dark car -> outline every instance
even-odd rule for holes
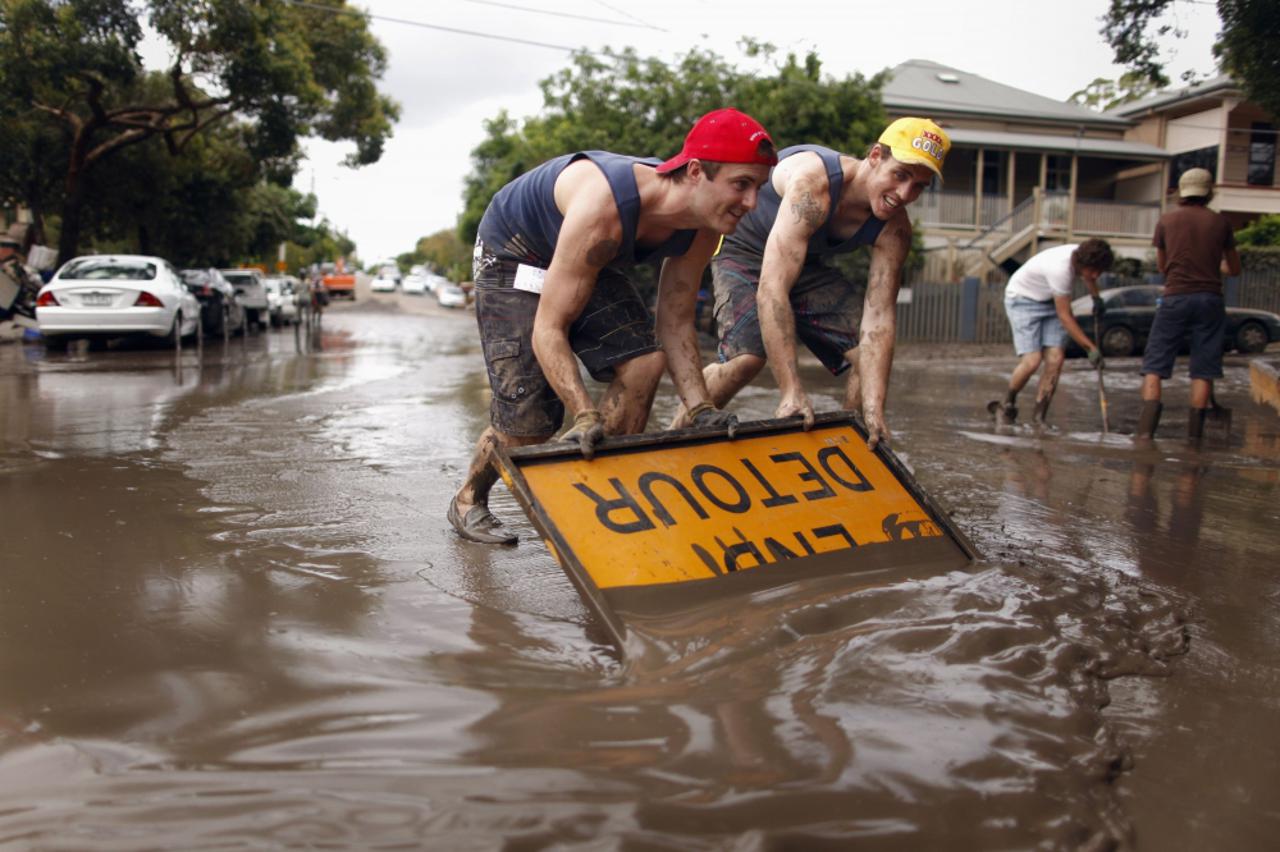
[[[1105,356],[1112,357],[1136,355],[1143,353],[1163,288],[1157,285],[1135,285],[1100,291],[1105,307],[1098,343]],[[1262,352],[1270,342],[1280,340],[1280,315],[1261,310],[1227,307],[1223,348],[1248,353]],[[1088,336],[1094,336],[1091,296],[1084,296],[1073,301],[1071,306],[1074,317]],[[1067,356],[1082,356],[1084,351],[1073,341],[1069,341]]]
[[[201,304],[201,315],[205,333],[210,335],[227,336],[244,333],[246,327],[246,314],[240,297],[235,289],[217,269],[185,269],[178,272],[183,282]]]

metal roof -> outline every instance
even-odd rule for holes
[[[948,128],[947,132],[953,144],[967,147],[1006,148],[1092,155],[1102,155],[1144,160],[1164,160],[1171,156],[1169,152],[1150,144],[1114,139],[1102,139],[1064,135],[1022,133],[978,130],[962,128]]]
[[[1135,101],[1117,106],[1107,111],[1107,115],[1131,118],[1141,113],[1174,105],[1180,102],[1190,102],[1200,98],[1239,90],[1239,85],[1227,75],[1222,75],[1176,90],[1165,90]]]
[[[1100,113],[1069,102],[1059,101],[987,79],[978,75],[926,60],[911,59],[891,69],[882,91],[882,102],[891,111],[935,116],[939,114],[993,116],[1114,128],[1129,127],[1133,122],[1119,116]]]

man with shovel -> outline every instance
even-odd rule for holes
[[[1090,239],[1080,243],[1053,247],[1036,254],[1015,272],[1006,286],[1004,306],[1012,328],[1015,350],[1020,359],[1011,376],[1005,398],[987,403],[998,427],[1012,425],[1017,417],[1016,397],[1043,363],[1044,368],[1038,384],[1033,420],[1036,427],[1043,427],[1062,371],[1068,335],[1083,348],[1095,369],[1102,370],[1104,365],[1101,351],[1079,326],[1070,309],[1072,284],[1076,275],[1081,278],[1094,301],[1095,327],[1103,312],[1097,281],[1113,264],[1113,253],[1108,243],[1100,239]]]

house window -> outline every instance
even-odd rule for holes
[[[1070,191],[1071,161],[1070,156],[1052,155],[1047,157],[1045,189],[1049,191]]]
[[[986,196],[996,196],[1005,194],[1006,188],[1004,180],[1004,165],[1007,153],[1002,151],[985,150],[983,156],[982,194]]]
[[[1270,186],[1274,184],[1276,145],[1276,134],[1272,123],[1256,122],[1252,124],[1252,132],[1249,150],[1247,181],[1249,185]]]
[[[1193,168],[1205,168],[1216,178],[1216,173],[1218,157],[1218,146],[1215,145],[1175,155],[1170,162],[1169,181],[1168,189],[1171,191],[1176,190],[1179,179],[1184,172]]]

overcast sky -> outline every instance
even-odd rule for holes
[[[320,214],[355,240],[364,264],[412,250],[418,238],[456,224],[471,149],[483,139],[483,121],[504,108],[517,118],[534,115],[542,108],[538,81],[568,64],[567,51],[467,35],[462,30],[569,47],[635,49],[642,55],[670,60],[697,45],[746,66],[736,45],[743,35],[774,43],[782,53],[816,51],[829,75],[872,74],[910,59],[928,59],[1062,101],[1097,77],[1117,77],[1119,72],[1097,30],[1108,0],[989,0],[979,3],[932,0],[785,0],[768,3],[716,0],[503,0],[367,0],[354,4],[370,13],[372,30],[389,52],[389,68],[379,88],[401,104],[402,115],[379,163],[354,170],[339,165],[351,146],[312,141],[295,186],[318,195]],[[1177,2],[1177,25],[1190,33],[1165,50],[1171,79],[1186,69],[1212,73],[1211,46],[1219,25],[1213,3]],[[666,157],[676,152],[644,152]]]

